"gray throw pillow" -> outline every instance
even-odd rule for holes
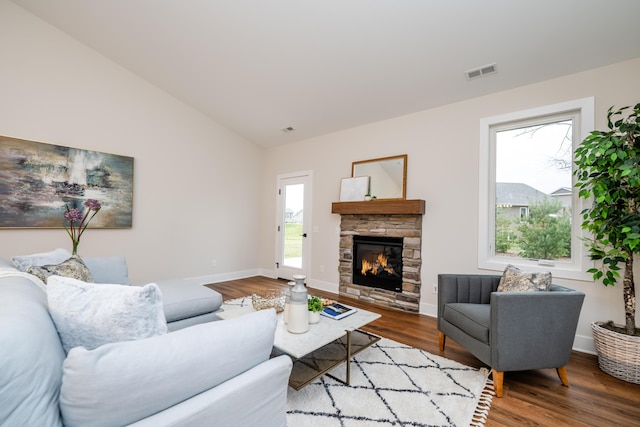
[[[88,267],[87,267],[79,256],[75,255],[58,264],[52,265],[34,266],[27,268],[27,273],[32,274],[39,278],[46,283],[49,277],[54,275],[72,278],[84,281],[85,282],[93,282],[93,277]]]
[[[49,252],[39,253],[28,255],[14,256],[10,259],[16,267],[21,271],[26,272],[29,267],[34,266],[38,266],[58,264],[70,258],[72,254],[66,250],[61,248],[59,248]]]
[[[59,276],[50,276],[47,288],[49,311],[58,331],[65,351],[78,346],[91,350],[107,343],[135,340],[168,333],[164,315],[161,292],[157,285],[152,283],[144,286],[124,286],[116,284],[94,284]]]
[[[535,291],[548,291],[550,287],[552,279],[552,276],[550,272],[524,272],[512,265],[508,265],[505,270],[498,286],[497,291],[500,292],[512,292]]]
[[[130,281],[128,277],[128,270],[125,257],[123,256],[110,256],[108,257],[83,257],[82,260],[89,269],[93,277],[93,281],[96,283],[118,284],[125,285],[130,285]]]

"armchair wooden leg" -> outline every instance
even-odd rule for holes
[[[443,332],[440,332],[439,330],[439,348],[440,352],[443,352],[445,348],[446,337]]]
[[[567,373],[566,368],[566,366],[562,366],[564,367],[557,368],[556,370],[559,377],[563,385],[568,387],[569,385]]]
[[[492,369],[492,374],[494,385],[495,392],[497,397],[501,398],[503,394],[503,386],[504,372],[502,371],[497,371],[494,369]]]

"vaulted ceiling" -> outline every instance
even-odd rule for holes
[[[91,48],[257,144],[267,147],[304,139],[590,69],[640,56],[640,0],[547,0],[525,1],[499,0],[225,0],[11,0]],[[497,72],[469,80],[464,72],[495,63]]]

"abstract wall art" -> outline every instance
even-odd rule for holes
[[[84,209],[82,205],[87,199],[97,199],[103,207],[91,222],[88,228],[132,228],[133,200],[133,158],[129,157],[0,136],[0,228],[61,228],[65,226],[64,214],[66,207]]]

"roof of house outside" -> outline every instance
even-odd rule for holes
[[[548,199],[548,195],[524,183],[496,183],[496,203],[502,207],[517,206],[528,206],[538,200],[543,200]]]
[[[571,188],[566,187],[562,187],[558,189],[549,194],[552,196],[557,196],[570,195],[573,193],[572,192]]]

